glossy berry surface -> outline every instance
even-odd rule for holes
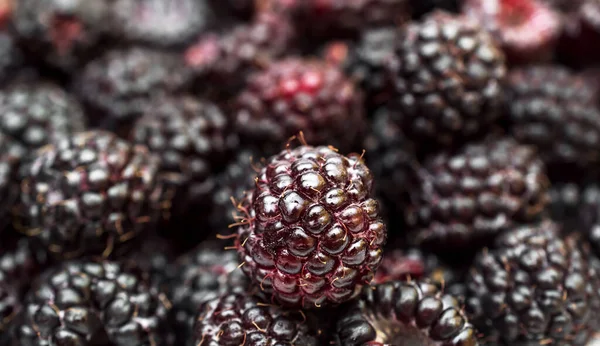
[[[171,92],[175,92],[185,87],[189,79],[182,62],[176,54],[170,54],[166,52],[137,46],[133,46],[124,49],[110,50],[98,56],[84,67],[76,77],[75,82],[78,94],[90,112],[91,121],[94,125],[110,130],[120,132],[120,127],[126,124],[130,125],[136,119],[144,112],[147,105],[153,98]]]
[[[536,225],[520,226],[502,235],[496,242],[494,247],[488,251],[483,251],[475,261],[467,279],[467,295],[466,308],[473,322],[490,342],[495,342],[501,345],[511,345],[526,341],[539,343],[548,340],[556,344],[585,345],[593,329],[597,327],[597,319],[593,316],[600,303],[600,288],[596,259],[590,257],[589,246],[576,237],[560,237],[560,226],[550,221],[546,221]]]
[[[408,221],[415,231],[413,241],[424,246],[430,246],[440,251],[452,245],[452,251],[458,247],[463,249],[476,248],[478,241],[492,237],[502,231],[521,222],[530,222],[541,216],[544,209],[548,202],[548,179],[545,174],[545,166],[532,148],[520,145],[511,139],[499,139],[477,143],[470,143],[454,155],[440,154],[430,159],[417,173],[418,182],[415,189],[411,191],[411,206],[408,210]]]
[[[147,148],[130,144],[107,132],[100,131],[80,132],[72,137],[66,137],[52,145],[39,149],[36,158],[24,168],[24,178],[21,183],[21,195],[18,210],[20,222],[19,229],[29,236],[37,238],[54,256],[68,258],[86,255],[116,255],[120,247],[139,235],[152,229],[160,212],[161,185],[157,179],[159,160],[148,152]]]
[[[33,150],[56,141],[65,136],[71,136],[77,132],[85,130],[86,120],[83,108],[75,98],[57,85],[50,83],[40,83],[24,82],[12,84],[0,92],[0,131],[18,141],[29,150]]]
[[[443,345],[451,346],[468,345],[473,346],[478,345],[476,331],[462,311],[459,302],[455,297],[444,294],[438,290],[436,286],[426,281],[405,282],[393,281],[365,288],[360,298],[349,306],[337,322],[335,337],[335,344],[351,346],[368,345],[378,346],[391,345]]]
[[[581,170],[593,168],[596,162],[600,161],[600,153],[597,149],[600,142],[600,111],[596,106],[598,99],[593,85],[582,76],[562,66],[550,65],[539,65],[530,67],[516,68],[509,73],[507,88],[507,111],[512,135],[521,142],[534,145],[542,157],[548,164],[563,165]]]
[[[134,268],[128,268],[113,262],[84,262],[67,262],[47,271],[25,299],[25,307],[14,333],[14,339],[24,345],[93,345],[140,346],[162,344],[161,333],[166,326],[166,316],[168,309],[156,294],[152,293],[146,284],[140,280]]]
[[[244,271],[252,281],[275,300],[287,306],[313,308],[331,304],[338,304],[356,297],[362,286],[370,281],[382,258],[382,248],[386,239],[386,227],[378,215],[377,201],[372,198],[372,175],[358,155],[344,156],[327,147],[300,146],[294,149],[288,149],[271,158],[259,174],[254,190],[240,207],[241,225],[236,243]]]
[[[408,24],[399,38],[396,50],[396,57],[390,64],[388,75],[395,87],[390,107],[397,113],[401,126],[410,137],[422,141],[423,145],[431,146],[436,143],[446,146],[484,131],[501,115],[503,96],[503,84],[507,72],[504,55],[490,35],[476,22],[464,16],[455,15],[440,11],[435,11],[424,17],[421,21]]]
[[[216,184],[214,177],[221,166],[225,165],[238,145],[238,140],[227,117],[219,107],[210,101],[200,100],[190,96],[181,97],[160,97],[148,107],[143,116],[136,121],[131,134],[131,143],[147,146],[152,154],[160,156],[160,178],[165,184],[166,194],[176,202],[169,211],[174,218],[183,216],[192,208],[207,204],[206,200],[210,197]]]
[[[237,97],[235,103],[235,117],[237,130],[241,133],[243,139],[257,144],[262,142],[267,151],[279,150],[284,142],[302,130],[307,142],[313,145],[332,145],[341,150],[351,149],[364,125],[363,95],[350,79],[346,78],[340,69],[332,65],[316,60],[306,60],[295,58],[288,58],[274,63],[261,72],[257,72],[249,77],[245,88]]]
[[[193,335],[193,328],[198,311],[205,304],[218,299],[221,295],[237,293],[241,295],[249,290],[249,282],[239,266],[237,255],[234,251],[223,251],[223,243],[208,242],[177,259],[174,270],[178,273],[172,282],[169,292],[169,297],[173,305],[171,312],[171,321],[177,332],[177,339],[181,344],[188,343]]]
[[[250,346],[271,345],[291,346],[296,345],[317,345],[317,340],[308,333],[308,328],[300,313],[284,310],[276,306],[265,304],[255,298],[239,294],[227,294],[219,298],[212,300],[202,306],[196,319],[195,332],[196,336],[193,345],[204,346],[214,346],[218,345],[229,346],[246,345]]]

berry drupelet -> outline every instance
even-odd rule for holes
[[[237,97],[235,104],[235,117],[237,130],[241,133],[242,140],[261,146],[269,155],[278,152],[289,138],[302,130],[307,142],[313,145],[332,145],[344,152],[352,150],[365,126],[363,94],[343,73],[339,68],[319,60],[306,60],[292,57],[272,63],[263,71],[252,74],[247,81],[246,87]]]
[[[209,26],[214,15],[206,0],[116,0],[112,8],[113,19],[115,22],[122,39],[133,42],[143,43],[158,47],[167,47],[180,46],[189,42],[197,35]]]
[[[28,51],[28,56],[43,60],[43,62],[67,71],[79,66],[96,53],[104,45],[110,26],[110,12],[112,1],[104,0],[89,1],[85,0],[62,1],[58,0],[20,0],[12,1],[13,7],[11,25],[19,43]]]
[[[19,229],[29,236],[37,238],[53,255],[62,258],[70,258],[85,255],[118,255],[119,249],[137,236],[152,229],[164,203],[161,199],[162,187],[157,178],[160,160],[149,153],[146,147],[130,144],[107,132],[90,131],[63,138],[54,144],[39,149],[33,161],[25,167],[21,184],[21,195],[18,207]]]
[[[476,331],[463,313],[459,302],[454,296],[442,294],[435,285],[425,281],[407,282],[395,281],[364,288],[361,297],[350,305],[337,322],[334,345],[355,346],[370,345],[374,346],[393,345],[417,345],[474,346],[478,345]]]
[[[407,135],[427,147],[438,145],[447,146],[479,134],[487,129],[501,115],[503,100],[503,85],[506,75],[504,56],[488,33],[472,19],[462,16],[436,11],[424,17],[422,21],[409,24],[404,30],[399,39],[396,56],[389,65],[388,77],[392,79],[394,91],[390,106]]]
[[[417,185],[411,191],[411,205],[408,211],[407,220],[414,230],[414,243],[440,251],[462,249],[470,249],[516,224],[532,221],[541,216],[548,201],[548,191],[549,183],[545,173],[545,166],[531,147],[520,145],[511,139],[497,139],[491,138],[483,142],[470,143],[455,154],[441,153],[431,158],[417,172]]]
[[[294,149],[287,149],[269,159],[258,175],[255,188],[240,205],[241,218],[236,243],[243,271],[272,299],[286,306],[312,308],[343,303],[357,296],[362,286],[369,283],[382,258],[382,249],[386,239],[386,227],[379,217],[377,201],[372,198],[373,176],[358,155],[343,156],[329,147],[300,146]]]
[[[215,176],[217,171],[228,162],[239,143],[228,119],[218,106],[208,101],[197,99],[191,96],[181,97],[159,97],[152,101],[147,110],[134,124],[131,134],[131,143],[147,146],[152,153],[161,157],[161,165],[159,171],[160,180],[165,184],[166,200],[172,200],[173,204],[165,218],[172,218],[174,222],[182,222],[181,217],[190,217],[189,212],[196,213],[203,209],[209,210],[209,202],[216,185]]]
[[[189,79],[184,66],[179,56],[159,51],[134,46],[120,50],[113,50],[109,51],[87,64],[77,77],[75,83],[80,97],[90,112],[91,122],[95,125],[118,133],[127,137],[131,123],[142,114],[151,100],[159,95],[175,93],[184,89],[188,86]]]
[[[197,313],[203,304],[219,299],[221,295],[234,293],[243,294],[247,292],[249,288],[248,280],[242,271],[238,268],[239,264],[235,251],[223,252],[224,244],[208,242],[180,258],[175,265],[174,271],[178,273],[172,282],[169,292],[169,297],[173,306],[171,312],[171,322],[176,332],[178,345],[191,345],[193,334],[193,327]]]
[[[304,316],[298,311],[290,311],[271,305],[263,303],[256,298],[243,294],[229,293],[208,302],[202,306],[196,319],[195,330],[195,339],[192,345],[199,346],[208,346],[219,345],[226,346],[249,345],[279,345],[283,346],[304,345],[317,345],[317,340],[310,333]]]
[[[86,119],[83,109],[76,99],[58,86],[50,83],[28,82],[14,83],[0,92],[0,131],[16,140],[24,147],[31,151],[52,143],[66,136],[71,136],[75,133],[85,129]]]
[[[597,328],[598,321],[594,315],[600,307],[600,283],[596,265],[590,262],[598,260],[590,258],[589,247],[574,236],[563,238],[559,235],[559,227],[551,221],[545,221],[536,225],[520,226],[500,236],[492,249],[484,250],[476,259],[467,278],[467,292],[466,309],[473,323],[489,342],[495,345],[547,344],[558,345],[584,345]]]
[[[99,345],[132,346],[165,345],[162,339],[167,325],[167,315],[168,309],[162,297],[152,292],[147,284],[139,278],[139,270],[112,262],[100,262],[82,261],[65,263],[48,271],[40,277],[38,282],[25,299],[23,312],[17,320],[13,338],[21,345],[43,346],[48,345],[79,345],[86,346]]]
[[[596,89],[582,77],[571,72],[564,67],[548,65],[515,68],[510,72],[507,85],[506,113],[508,118],[510,132],[520,142],[536,146],[541,156],[548,165],[564,165],[584,171],[594,167],[600,160],[600,112],[597,108],[597,98]]]
[[[501,45],[509,61],[516,63],[529,63],[550,60],[553,56],[555,48],[562,31],[562,24],[560,15],[548,4],[541,0],[466,0],[463,4],[463,13],[476,20],[492,34]]]
[[[295,37],[295,31],[285,16],[270,12],[258,13],[252,22],[235,27],[230,31],[220,35],[212,34],[203,35],[184,52],[184,62],[196,76],[201,88],[205,89],[209,83],[211,88],[217,88],[218,93],[233,94],[243,87],[245,78],[249,73],[260,69],[270,61],[281,56],[292,48]]]
[[[48,263],[47,258],[43,252],[35,250],[31,243],[28,239],[21,238],[9,245],[3,242],[2,247],[2,255],[0,255],[0,345],[4,345],[3,340],[8,336],[8,332],[14,319],[18,314],[22,307],[22,300],[32,281]],[[3,240],[7,240],[4,236]]]

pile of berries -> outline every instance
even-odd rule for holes
[[[514,346],[592,346],[600,331],[600,0],[0,0],[0,346]]]

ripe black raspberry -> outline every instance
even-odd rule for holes
[[[144,43],[159,47],[177,46],[187,43],[210,25],[214,15],[206,0],[117,0],[112,8],[113,19],[123,39],[130,41]]]
[[[266,304],[248,295],[230,293],[208,302],[202,306],[196,319],[195,330],[195,339],[193,345],[202,346],[222,345],[226,346],[249,345],[279,345],[283,346],[304,345],[317,345],[317,339],[310,334],[304,317],[297,311],[285,310],[275,306]]]
[[[118,250],[137,236],[152,229],[160,212],[162,188],[157,179],[159,164],[158,158],[150,155],[145,146],[131,145],[108,132],[90,131],[63,138],[52,145],[39,149],[34,160],[24,168],[24,178],[21,184],[21,196],[18,212],[21,224],[20,230],[30,236],[37,238],[55,257],[70,258],[85,255],[117,255]]]
[[[573,345],[585,345],[590,336],[597,328],[597,320],[594,316],[600,307],[600,285],[597,266],[592,265],[588,246],[580,242],[574,237],[561,238],[557,225],[550,221],[545,221],[538,225],[521,226],[502,235],[497,240],[494,248],[482,252],[475,261],[467,279],[468,294],[466,304],[467,311],[474,325],[485,335],[484,339],[496,345],[534,344]]]
[[[139,278],[139,273],[136,269],[112,262],[67,262],[46,272],[25,299],[25,305],[13,337],[22,345],[42,346],[49,345],[100,345],[133,346],[166,345],[161,339],[165,329],[168,309],[163,298],[151,291],[148,285]]]
[[[218,92],[229,94],[234,93],[242,87],[246,76],[251,72],[261,68],[273,59],[287,53],[292,46],[295,38],[295,33],[294,29],[285,17],[274,13],[259,13],[252,22],[245,25],[241,25],[222,35],[211,34],[203,35],[183,53],[185,62],[195,74],[202,89],[212,89],[217,88]]]
[[[561,34],[562,24],[560,15],[548,4],[541,0],[466,0],[463,4],[463,13],[476,20],[492,34],[501,45],[507,57],[511,62],[522,63],[529,63],[550,60],[553,56],[557,41]]]
[[[369,283],[382,258],[382,248],[386,239],[386,228],[379,217],[377,201],[372,198],[373,176],[358,155],[343,156],[329,147],[302,146],[283,151],[269,160],[258,176],[255,188],[239,208],[243,218],[236,243],[244,272],[268,295],[278,302],[288,306],[311,308],[342,303],[357,296],[363,284]]]
[[[541,156],[548,165],[566,165],[579,170],[586,170],[594,167],[600,160],[600,110],[596,108],[597,96],[594,88],[581,77],[562,67],[546,65],[513,69],[509,74],[507,91],[507,113],[511,132],[518,141],[536,146]]]
[[[336,345],[352,346],[367,345],[445,345],[449,346],[478,345],[476,332],[462,312],[459,301],[453,296],[442,294],[436,286],[426,281],[407,282],[395,281],[364,288],[362,295],[359,299],[350,305],[338,321],[335,336]]]
[[[15,83],[0,92],[0,132],[12,137],[29,150],[33,150],[54,142],[66,136],[71,136],[75,133],[85,129],[85,115],[80,104],[64,90],[54,84],[34,82]]]
[[[409,24],[405,29],[399,40],[396,57],[389,66],[389,74],[393,81],[395,91],[390,105],[398,117],[406,134],[427,146],[438,144],[446,146],[483,132],[501,115],[503,96],[503,85],[506,74],[504,56],[487,32],[474,21],[466,17],[437,11],[425,17],[421,22]]]
[[[408,190],[414,174],[414,169],[416,165],[415,146],[404,134],[399,126],[394,122],[386,108],[377,110],[371,121],[370,133],[364,140],[363,146],[366,151],[365,155],[367,163],[377,180],[375,189],[389,215],[396,218],[402,219],[402,214],[408,202]]]
[[[173,206],[167,209],[170,215],[164,215],[167,219],[171,217],[175,223],[181,222],[181,217],[190,216],[189,212],[196,214],[201,210],[209,207],[209,200],[216,186],[215,176],[221,167],[225,165],[238,145],[238,140],[228,119],[218,106],[208,101],[200,100],[190,96],[181,97],[160,97],[152,101],[143,116],[134,123],[131,135],[131,143],[147,146],[152,153],[161,157],[161,165],[159,171],[160,180],[165,184],[166,200],[173,200]]]
[[[11,215],[12,209],[17,201],[19,194],[19,188],[18,173],[19,167],[26,155],[26,150],[19,143],[9,136],[0,133],[0,202],[0,231],[0,235],[4,229],[12,220]]]
[[[354,80],[361,89],[365,92],[367,105],[371,107],[378,105],[389,99],[392,86],[387,76],[385,67],[392,59],[395,51],[395,47],[398,41],[399,33],[398,29],[394,27],[384,27],[371,29],[364,31],[358,43],[354,45],[338,42],[332,43],[326,47],[324,54],[327,60],[341,65],[345,73]]]
[[[12,2],[13,6],[11,23],[17,38],[28,51],[30,57],[41,60],[54,66],[69,71],[78,66],[96,53],[106,39],[110,26],[110,10],[112,1],[104,0],[89,1],[85,0],[62,1],[58,0],[20,0]]]
[[[12,322],[22,308],[22,300],[32,281],[49,262],[43,252],[36,251],[29,240],[22,238],[18,240],[13,244],[6,245],[6,237],[3,237],[2,255],[0,257],[0,344],[4,345],[3,340],[7,335]]]
[[[511,139],[490,139],[486,141],[470,143],[453,155],[444,153],[435,156],[426,162],[422,168],[417,171],[417,183],[411,192],[411,206],[407,215],[408,222],[414,229],[414,241],[418,244],[441,251],[454,251],[458,248],[473,248],[479,243],[518,223],[532,221],[541,215],[548,201],[548,180],[545,174],[545,166],[531,147],[520,145]]]
[[[212,196],[212,203],[210,220],[212,229],[217,231],[218,234],[226,235],[236,230],[229,226],[237,222],[235,216],[237,213],[236,205],[242,201],[247,193],[248,193],[255,187],[255,180],[262,166],[261,158],[254,150],[242,150],[236,154],[236,156],[216,178],[216,186],[215,191]]]
[[[339,68],[318,60],[304,60],[296,58],[288,58],[271,64],[266,70],[250,75],[244,90],[239,94],[235,102],[235,114],[237,128],[245,142],[258,144],[267,152],[271,154],[279,151],[290,137],[303,130],[307,143],[317,145],[332,145],[344,152],[351,150],[364,128],[364,112],[363,95],[350,79],[346,78]]]
[[[150,101],[159,95],[173,93],[186,88],[188,80],[188,76],[178,56],[158,51],[137,47],[133,47],[122,50],[112,50],[97,58],[85,66],[75,82],[79,95],[91,112],[92,122],[97,126],[127,135],[131,123],[142,114]]]
[[[226,252],[222,250],[224,245],[220,243],[206,243],[178,260],[174,269],[177,274],[172,282],[169,292],[169,297],[173,305],[171,312],[172,323],[175,327],[178,345],[188,344],[193,336],[193,327],[198,310],[203,304],[218,299],[221,295],[233,293],[243,294],[249,290],[248,280],[242,271],[238,268],[239,263],[235,252],[230,251]]]

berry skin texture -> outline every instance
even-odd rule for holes
[[[25,305],[13,337],[22,345],[40,346],[53,345],[79,345],[86,346],[99,345],[132,346],[165,345],[161,341],[161,336],[166,326],[167,308],[158,295],[152,292],[147,284],[140,279],[136,270],[113,262],[99,262],[84,261],[80,262],[67,262],[46,272],[25,299]]]
[[[398,113],[398,120],[407,135],[425,146],[441,145],[445,147],[484,131],[501,116],[503,100],[503,85],[506,75],[506,69],[504,56],[488,33],[474,21],[468,18],[439,11],[435,11],[425,17],[421,21],[410,24],[405,28],[399,40],[395,58],[390,64],[388,73],[395,88],[390,106],[394,113]]]
[[[30,56],[38,58],[51,65],[67,71],[79,66],[97,51],[101,46],[107,35],[107,24],[110,20],[110,8],[112,1],[102,0],[97,1],[77,0],[71,1],[49,0],[20,0],[12,1],[13,7],[11,25],[18,41],[27,48]]]
[[[90,116],[94,125],[117,133],[125,132],[125,138],[129,131],[128,126],[143,113],[151,100],[163,94],[174,93],[185,89],[189,81],[182,62],[177,55],[173,55],[159,51],[134,46],[121,50],[111,50],[87,64],[77,77],[75,83],[80,97],[91,112]],[[125,128],[124,132],[121,127]]]
[[[29,236],[37,238],[52,255],[61,258],[70,258],[85,255],[118,255],[118,250],[134,238],[152,229],[160,212],[162,187],[157,180],[159,159],[151,155],[145,147],[129,144],[110,133],[101,131],[81,132],[71,137],[66,137],[52,145],[40,149],[32,162],[25,167],[18,213],[20,221],[20,230]]]
[[[340,346],[354,346],[369,345],[373,346],[396,345],[414,345],[475,346],[479,344],[477,340],[476,332],[463,313],[458,300],[452,296],[442,294],[436,286],[426,281],[406,282],[396,281],[376,285],[371,287],[365,287],[360,298],[351,304],[338,320],[334,344]]]
[[[441,251],[473,248],[479,243],[519,223],[533,221],[541,215],[548,202],[548,179],[545,174],[545,166],[531,147],[520,145],[511,139],[497,139],[491,138],[487,141],[470,143],[458,152],[452,155],[444,153],[434,156],[417,171],[417,183],[411,194],[411,206],[408,211],[407,220],[414,231],[414,240],[416,244]]]
[[[467,280],[468,293],[466,307],[472,321],[484,335],[484,340],[488,340],[495,345],[535,344],[570,345],[584,345],[597,328],[597,321],[593,316],[600,306],[600,286],[597,265],[593,265],[588,245],[571,236],[564,238],[560,236],[558,225],[550,221],[545,221],[537,225],[520,226],[500,236],[496,241],[494,248],[481,252],[472,267]]]
[[[509,61],[516,63],[531,63],[550,60],[552,57],[562,30],[561,16],[548,4],[541,0],[466,0],[463,4],[463,13],[476,20],[499,41]]]
[[[29,288],[31,282],[48,263],[47,258],[42,252],[34,250],[31,243],[28,239],[21,238],[14,243],[6,247],[6,237],[3,237],[2,255],[0,257],[0,345],[11,345],[8,343],[4,343],[3,340],[8,337],[8,332],[14,319],[22,307],[22,300],[25,293]]]
[[[364,121],[364,99],[360,90],[343,73],[339,68],[318,60],[304,60],[297,58],[288,58],[272,64],[263,71],[251,75],[244,90],[239,94],[235,102],[235,112],[236,126],[244,141],[261,145],[269,153],[276,153],[290,137],[295,135],[303,130],[306,141],[312,145],[332,145],[343,152],[351,150],[365,126]]]
[[[167,47],[180,46],[190,41],[209,26],[210,20],[214,16],[206,0],[117,0],[112,7],[112,13],[117,22],[117,26],[124,39],[129,41],[149,44],[158,47]]]
[[[216,104],[190,96],[181,97],[160,97],[153,101],[143,116],[136,121],[131,134],[131,143],[147,146],[150,152],[161,157],[160,178],[165,184],[166,199],[173,200],[173,205],[168,211],[173,219],[178,220],[190,211],[196,214],[211,196],[216,184],[215,177],[217,170],[226,164],[239,144],[237,137],[231,129],[231,125],[226,116]]]
[[[265,304],[253,297],[242,294],[230,293],[208,302],[202,307],[196,319],[195,332],[196,336],[193,345],[200,346],[234,346],[243,345],[248,346],[271,345],[291,346],[296,345],[317,345],[317,340],[309,334],[308,327],[303,317],[299,312],[286,310],[272,305]]]
[[[295,37],[295,31],[286,17],[270,12],[259,13],[249,24],[235,26],[232,30],[221,35],[211,34],[202,35],[199,39],[187,48],[183,58],[186,64],[195,75],[197,80],[203,85],[208,85],[212,88],[219,88],[219,91],[229,94],[233,94],[243,87],[243,82],[248,74],[260,69],[270,61],[281,56],[292,48]]]
[[[171,311],[171,322],[174,326],[178,339],[177,345],[183,345],[191,342],[196,315],[202,305],[218,299],[222,295],[235,293],[244,295],[249,289],[248,280],[242,271],[238,268],[239,264],[236,252],[220,250],[225,246],[223,244],[209,242],[202,245],[182,257],[176,262],[174,271],[178,273],[172,282],[169,294],[173,307]]]
[[[78,101],[57,85],[37,82],[39,83],[16,83],[1,91],[0,92],[0,131],[16,140],[23,146],[31,151],[56,141],[65,136],[70,136],[85,129],[86,121],[84,112]]]
[[[378,205],[372,194],[373,176],[358,155],[343,156],[328,147],[301,146],[294,149],[285,150],[270,159],[258,175],[255,189],[240,206],[241,218],[236,244],[243,270],[257,286],[275,301],[289,307],[318,308],[322,306],[339,304],[358,296],[362,285],[369,283],[382,258],[382,248],[386,239],[386,228],[378,214]]]
[[[596,165],[600,160],[600,110],[596,108],[597,98],[596,89],[582,77],[560,66],[542,65],[514,69],[510,72],[507,85],[507,113],[512,135],[520,142],[536,146],[541,156],[548,165],[567,165],[585,172]]]

